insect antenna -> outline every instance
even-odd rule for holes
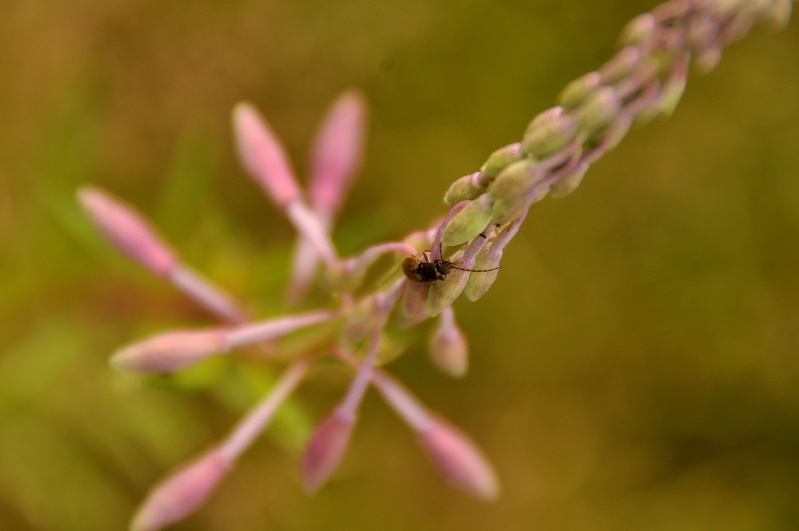
[[[460,268],[450,264],[450,268],[459,270],[463,271],[474,272],[488,272],[500,269],[502,267],[501,265],[494,268],[488,269],[470,269]]]

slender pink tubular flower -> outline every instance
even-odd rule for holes
[[[300,233],[312,243],[322,259],[328,264],[336,263],[337,256],[326,227],[317,214],[307,205],[283,147],[278,138],[269,125],[251,104],[243,102],[236,105],[233,112],[233,127],[241,162],[249,174],[287,217]]]
[[[200,507],[230,470],[237,459],[263,431],[272,419],[280,406],[303,379],[310,364],[309,358],[299,358],[289,366],[275,385],[255,407],[239,422],[222,442],[175,472],[153,488],[136,513],[131,526],[131,531],[155,531],[184,519]]]
[[[312,436],[307,443],[303,454],[301,475],[303,484],[307,492],[312,493],[318,490],[338,467],[348,446],[357,417],[338,408],[337,408],[316,427]]]
[[[154,487],[137,511],[131,526],[131,531],[156,531],[184,519],[202,505],[220,481],[232,469],[232,462],[216,448],[213,448],[181,468]]]
[[[92,186],[82,186],[77,193],[78,199],[84,210],[111,242],[122,252],[160,277],[167,277],[179,261],[176,254],[149,223],[131,206],[102,189]]]
[[[372,368],[371,373],[372,382],[388,404],[409,427],[414,431],[435,465],[446,479],[469,494],[486,501],[493,501],[499,496],[500,488],[494,468],[472,440],[465,434],[429,410],[401,384],[379,368]],[[352,354],[339,347],[335,352],[338,357],[350,365],[357,364]]]
[[[337,216],[347,196],[356,175],[361,166],[367,118],[367,106],[364,96],[358,91],[350,90],[338,97],[324,118],[317,134],[312,152],[309,194],[310,203],[323,220],[332,220]]]
[[[247,102],[241,102],[234,107],[233,120],[235,136],[241,161],[248,173],[281,210],[301,195],[300,188],[283,146],[278,137],[253,105]]]
[[[348,195],[352,184],[361,165],[367,117],[367,106],[365,98],[359,91],[350,90],[338,97],[325,115],[317,133],[311,155],[311,170],[309,182],[309,199],[311,206],[328,232],[332,229],[334,222]],[[299,303],[304,299],[309,289],[318,265],[318,254],[309,240],[301,235],[297,241],[292,261],[292,275],[287,291],[287,297],[291,303]]]
[[[303,484],[308,492],[313,492],[323,485],[340,464],[348,445],[356,421],[359,408],[372,377],[381,334],[379,329],[372,336],[369,352],[363,362],[357,366],[357,373],[343,400],[325,420],[319,424],[306,445],[302,462],[302,472]]]
[[[473,495],[486,501],[494,501],[499,495],[500,490],[495,471],[488,460],[467,435],[440,418],[435,417],[428,427],[418,433],[419,438],[434,463],[447,480],[456,486]]]
[[[84,186],[79,189],[77,195],[80,203],[88,215],[114,246],[129,257],[158,276],[168,280],[186,295],[214,314],[230,322],[243,322],[247,315],[236,301],[222,289],[214,285],[197,272],[180,262],[178,255],[141,214],[128,204],[99,188],[92,186]]]
[[[327,321],[333,317],[334,313],[330,311],[319,311],[291,316],[287,316],[230,328],[203,330],[166,332],[122,348],[111,357],[111,364],[120,369],[142,372],[166,373],[173,372],[215,355],[223,354],[234,348],[279,337],[304,327]]]

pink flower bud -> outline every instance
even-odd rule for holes
[[[344,412],[341,408],[337,408],[332,414],[319,424],[307,443],[302,460],[302,480],[307,491],[314,492],[326,482],[329,477],[338,467],[348,445],[356,419],[354,414]]]
[[[286,155],[285,150],[277,136],[258,112],[251,104],[243,102],[236,105],[233,112],[233,121],[234,131],[241,161],[247,171],[278,206],[282,210],[300,195],[300,189],[296,181],[294,172]]]
[[[132,531],[153,531],[161,529],[183,519],[192,513],[206,500],[218,483],[231,468],[232,463],[216,450],[212,449],[174,473],[159,484],[153,489],[138,510],[131,526]]]
[[[453,377],[459,378],[466,374],[468,367],[468,344],[466,338],[455,322],[452,307],[443,310],[439,324],[433,332],[429,346],[429,352],[432,362],[443,372]]]
[[[361,163],[365,131],[367,108],[366,102],[362,94],[356,91],[348,91],[341,95],[334,103],[323,120],[316,137],[312,154],[309,199],[315,210],[324,218],[332,218],[336,216],[348,193],[355,175]]]
[[[174,253],[144,218],[129,205],[98,188],[91,186],[85,186],[78,189],[77,198],[87,214],[114,245],[121,251],[159,276],[167,276],[177,263],[177,258]]]
[[[132,371],[166,373],[175,371],[214,355],[222,353],[228,350],[225,332],[221,330],[208,330],[204,331],[179,331],[163,333],[123,348],[115,353],[111,359],[111,364],[120,369]]]
[[[425,429],[418,433],[421,442],[426,449],[433,462],[448,481],[467,492],[486,501],[495,500],[499,494],[499,485],[493,467],[476,446],[466,435],[440,418],[433,418],[433,422]]]

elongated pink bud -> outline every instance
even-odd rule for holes
[[[366,123],[367,105],[364,97],[360,92],[352,90],[344,93],[335,101],[323,120],[316,137],[312,154],[309,194],[310,203],[323,218],[332,219],[338,214],[348,194],[356,173],[361,165]]]
[[[468,344],[466,338],[454,320],[454,312],[450,306],[442,311],[439,324],[434,330],[429,343],[429,352],[431,360],[439,369],[448,375],[457,378],[464,376],[468,369]]]
[[[77,192],[78,200],[86,213],[113,244],[126,255],[161,277],[167,276],[177,263],[176,255],[144,217],[132,207],[102,189],[92,186],[83,186]]]
[[[131,525],[131,531],[157,531],[187,517],[203,504],[219,482],[233,466],[217,449],[212,449],[172,474],[154,488],[139,508]]]
[[[419,439],[428,452],[433,462],[448,481],[470,494],[486,501],[491,501],[497,498],[499,494],[499,484],[494,470],[490,463],[478,448],[465,434],[442,419],[434,417],[432,422],[424,429],[418,432]]]
[[[167,373],[173,372],[212,356],[226,352],[228,348],[225,332],[219,329],[200,331],[178,331],[163,333],[123,348],[116,352],[112,357],[110,361],[112,365],[120,369],[141,372]]]
[[[283,146],[266,121],[250,103],[243,102],[236,105],[233,112],[233,124],[235,137],[241,161],[248,173],[281,210],[300,195],[300,189]]]
[[[314,492],[325,483],[330,476],[339,466],[348,445],[356,419],[355,415],[344,412],[341,408],[336,408],[331,415],[319,424],[306,445],[302,461],[302,480],[307,492]]]

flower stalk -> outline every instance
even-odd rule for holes
[[[620,143],[633,126],[671,115],[684,94],[691,64],[707,72],[718,63],[726,46],[744,36],[759,20],[782,28],[793,10],[791,0],[671,0],[632,20],[622,32],[620,51],[602,66],[571,81],[556,100],[559,104],[536,115],[519,140],[493,151],[479,170],[454,181],[443,198],[449,210],[437,226],[413,233],[403,241],[377,244],[350,258],[340,260],[330,234],[361,164],[367,113],[363,95],[347,91],[335,101],[320,125],[313,147],[308,192],[302,189],[280,140],[260,113],[249,103],[239,103],[233,110],[234,135],[242,166],[299,233],[287,293],[292,304],[301,304],[321,267],[320,291],[327,291],[330,307],[253,323],[232,296],[183,263],[172,247],[134,208],[97,187],[85,186],[78,191],[78,201],[103,234],[125,255],[172,284],[231,327],[166,332],[118,350],[111,363],[120,369],[144,372],[172,372],[242,346],[275,339],[321,323],[329,323],[334,332],[307,349],[298,349],[276,385],[234,428],[224,440],[169,477],[148,495],[132,526],[139,531],[159,529],[183,518],[199,507],[242,454],[256,440],[317,359],[328,354],[353,368],[355,375],[343,399],[317,427],[308,442],[302,462],[302,481],[309,492],[320,488],[336,470],[349,443],[366,391],[371,384],[415,434],[443,476],[462,490],[484,501],[496,498],[500,488],[493,467],[468,436],[431,411],[377,363],[379,351],[386,349],[398,327],[403,330],[439,315],[429,343],[432,362],[451,376],[463,376],[468,368],[467,340],[455,321],[453,305],[461,294],[474,301],[485,295],[497,278],[503,255],[529,213],[531,205],[549,195],[560,198],[577,190],[591,165]],[[388,269],[376,280],[370,280],[381,256],[417,257]]]

